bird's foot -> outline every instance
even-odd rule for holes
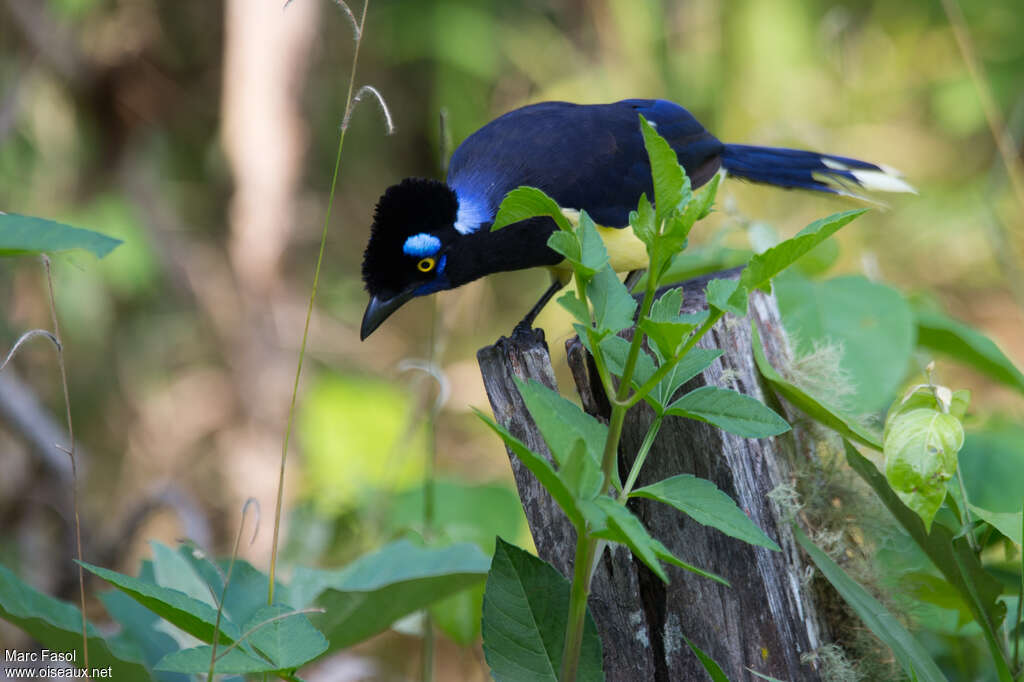
[[[518,341],[529,341],[538,340],[544,343],[545,339],[543,329],[532,327],[532,320],[528,319],[523,319],[513,329],[510,339]]]

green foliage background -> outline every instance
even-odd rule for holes
[[[939,1],[711,0],[480,1],[378,0],[370,9],[356,84],[371,83],[384,94],[397,131],[385,138],[379,114],[364,102],[351,122],[299,409],[297,451],[288,486],[295,523],[285,560],[340,562],[416,526],[409,512],[427,445],[417,422],[434,389],[394,369],[403,358],[427,356],[435,312],[429,300],[410,304],[361,345],[356,334],[365,298],[357,275],[374,203],[384,188],[406,175],[440,175],[438,110],[446,109],[454,143],[503,111],[544,98],[597,103],[629,97],[665,97],[683,104],[724,141],[811,148],[883,162],[901,169],[921,195],[892,197],[890,211],[873,211],[839,234],[839,252],[822,256],[814,282],[786,276],[779,295],[811,287],[823,298],[840,277],[866,288],[879,278],[909,295],[914,309],[940,306],[988,334],[1018,366],[1024,364],[1024,215],[1006,181],[977,93]],[[304,126],[300,181],[292,194],[282,257],[265,289],[247,284],[230,252],[235,226],[229,204],[239,179],[223,149],[224,40],[231,27],[222,3],[97,0],[50,0],[0,6],[0,209],[92,228],[126,242],[100,263],[76,254],[60,257],[55,268],[78,439],[89,452],[81,505],[98,548],[152,486],[173,480],[211,522],[213,549],[228,548],[242,500],[256,495],[268,517],[298,338],[331,172],[353,46],[350,28],[329,1],[294,0],[318,5],[308,71],[299,72],[294,97]],[[508,465],[499,443],[468,411],[486,404],[472,352],[509,329],[545,286],[533,273],[509,273],[437,297],[439,360],[454,388],[437,422],[439,470],[451,486],[452,509],[438,511],[443,536],[490,545],[497,530],[508,540],[529,543],[517,511],[474,517],[482,498],[508,511]],[[998,416],[970,421],[961,463],[972,501],[995,511],[1020,510],[984,481],[1016,479],[1024,441],[1024,402],[1014,390],[959,365],[939,363],[942,384],[973,389],[972,413]],[[747,250],[849,206],[840,200],[731,182],[723,183],[717,213],[690,236],[693,244]],[[1024,46],[1018,0],[962,3],[974,48],[1017,148],[1024,128]],[[23,440],[0,420],[6,483],[0,483],[0,559],[21,575],[43,559],[19,539],[19,529],[42,528],[52,556],[65,552],[59,522],[22,492],[49,484]],[[843,368],[865,386],[843,406],[866,414],[883,407],[924,358],[905,336],[890,336],[891,348],[861,347],[850,333]],[[23,330],[48,325],[44,287],[35,261],[0,260],[0,348],[7,348]],[[41,345],[20,355],[15,369],[56,414],[62,405],[50,351]],[[158,515],[117,549],[114,568],[132,572],[149,536],[173,541],[183,530],[174,515]],[[440,651],[440,665],[455,678],[479,668],[479,659],[455,646]],[[806,308],[792,313],[836,334],[864,326],[864,316],[827,319]],[[540,320],[554,349],[570,332],[569,317],[552,304]],[[870,321],[909,332],[907,304],[900,298]],[[44,591],[67,598],[71,586],[62,570],[36,577]],[[393,632],[366,649],[370,654],[417,645]],[[476,634],[453,606],[448,633],[465,642]],[[264,566],[270,534],[264,529],[249,558]],[[379,662],[409,673],[412,663],[392,655]],[[934,635],[936,650],[952,647],[944,629]],[[46,27],[42,44],[29,28]],[[37,8],[17,15],[14,5]]]

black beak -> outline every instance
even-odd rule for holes
[[[383,299],[376,296],[372,296],[365,311],[361,326],[360,337],[363,341],[395,311],[414,296],[414,288],[410,288],[390,298]]]

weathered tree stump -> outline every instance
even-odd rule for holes
[[[683,639],[687,638],[715,659],[732,680],[755,679],[747,668],[782,680],[820,680],[813,663],[801,663],[801,656],[818,648],[826,638],[824,612],[804,578],[807,565],[798,549],[782,511],[766,495],[791,478],[793,446],[800,433],[764,439],[746,439],[694,420],[670,417],[663,424],[637,485],[642,486],[684,472],[707,478],[724,491],[782,548],[781,553],[755,547],[703,526],[669,506],[651,500],[633,500],[628,504],[650,531],[680,558],[729,579],[731,588],[666,564],[671,581],[667,586],[623,546],[606,551],[594,576],[589,604],[603,642],[604,666],[609,681],[702,680],[708,677]],[[752,354],[751,320],[757,325],[768,356],[777,365],[783,364],[787,349],[774,297],[757,292],[750,299],[750,319],[724,318],[698,344],[725,352],[710,368],[680,389],[685,392],[706,384],[727,387],[760,399],[765,397]],[[513,376],[535,379],[554,389],[555,380],[542,331],[504,338],[477,353],[495,419],[537,452],[549,454],[512,381]],[[509,452],[512,467],[539,555],[567,576],[571,576],[576,531],[536,478]],[[606,421],[609,407],[586,352],[575,338],[567,343],[568,360],[585,410]],[[623,479],[654,415],[642,402],[627,415],[620,452]],[[706,277],[684,283],[683,312],[694,312],[706,307],[703,294]]]

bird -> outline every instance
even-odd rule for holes
[[[643,194],[653,201],[651,172],[638,117],[643,116],[671,146],[695,189],[723,171],[729,176],[788,189],[801,189],[863,198],[856,190],[914,192],[894,168],[846,157],[794,149],[722,143],[682,106],[666,99],[629,99],[607,104],[579,104],[551,100],[524,106],[498,117],[467,137],[452,154],[446,181],[412,176],[386,189],[377,203],[362,266],[362,279],[370,298],[361,323],[360,338],[364,340],[407,301],[457,287],[498,272],[541,267],[551,270],[553,282],[517,327],[529,327],[542,307],[572,275],[560,255],[546,245],[557,225],[550,217],[529,218],[492,232],[490,228],[504,196],[519,186],[537,187],[555,200],[568,214],[585,210],[598,226],[615,272],[636,271],[646,267],[646,249],[627,227],[629,215]]]

